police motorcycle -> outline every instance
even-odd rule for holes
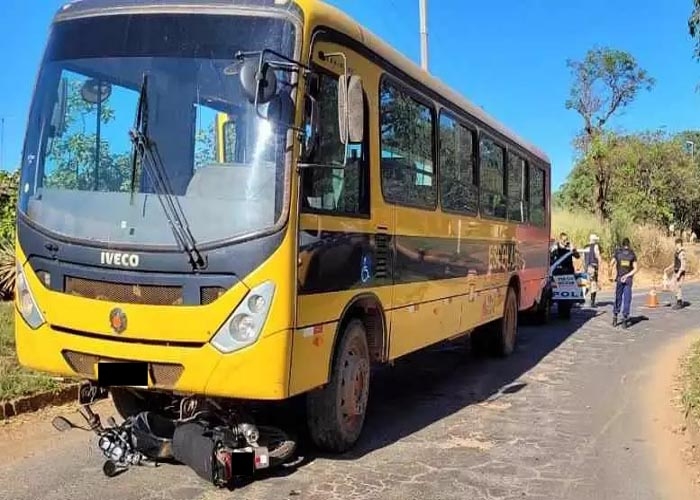
[[[575,253],[585,253],[588,249],[577,250],[573,248],[562,255],[558,256],[557,248],[554,245],[550,250],[550,266],[547,277],[547,281],[549,289],[549,297],[552,304],[556,304],[558,315],[561,319],[569,319],[571,315],[571,311],[576,304],[584,304],[588,295],[589,289],[589,278],[587,272],[571,272],[571,268],[562,264],[568,259],[572,259]]]
[[[107,398],[107,390],[87,381],[79,389],[79,413],[88,426],[77,425],[62,415],[55,417],[52,422],[54,428],[61,432],[73,429],[94,432],[98,438],[97,444],[105,459],[102,471],[108,477],[114,477],[134,466],[157,466],[163,463],[179,463],[189,466],[198,476],[218,487],[231,487],[236,479],[251,479],[256,472],[288,463],[296,450],[296,441],[280,429],[255,424],[251,416],[223,407],[215,401],[207,398],[184,397],[173,407],[173,417],[150,411],[142,411],[118,424],[112,416],[107,419],[107,426],[103,425],[100,415],[92,410],[91,405],[98,400]]]

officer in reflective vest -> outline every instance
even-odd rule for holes
[[[674,263],[665,269],[665,274],[668,274],[672,269],[674,274],[676,298],[676,302],[672,308],[676,310],[682,309],[683,305],[682,284],[687,268],[686,252],[683,246],[683,238],[678,238],[675,240],[676,248],[674,255]]]
[[[613,267],[616,269],[616,281],[615,302],[613,310],[613,326],[618,326],[618,314],[622,311],[623,320],[622,322],[623,328],[628,328],[630,324],[629,319],[632,295],[633,277],[638,271],[638,264],[635,252],[630,247],[630,243],[629,238],[624,238],[622,242],[622,247],[616,250],[610,264],[611,272]]]
[[[586,272],[588,273],[590,286],[590,295],[591,307],[596,307],[596,296],[599,288],[598,279],[599,266],[602,259],[599,244],[598,245],[599,239],[597,235],[591,234],[589,238],[589,243],[585,257]]]

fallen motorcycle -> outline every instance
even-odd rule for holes
[[[106,459],[102,472],[109,477],[113,477],[133,466],[156,466],[165,462],[181,463],[190,467],[202,478],[219,487],[229,486],[236,477],[252,477],[257,471],[283,464],[291,458],[296,449],[296,443],[282,430],[272,427],[255,425],[235,412],[228,412],[213,402],[188,400],[182,400],[179,419],[170,419],[148,410],[128,418],[118,425],[112,416],[107,421],[108,425],[104,426],[99,415],[92,410],[90,404],[84,404],[77,410],[87,423],[87,427],[79,426],[62,416],[54,417],[53,426],[60,431],[78,429],[94,432],[98,437],[98,446]]]

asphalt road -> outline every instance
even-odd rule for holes
[[[643,297],[635,297],[636,324],[627,332],[610,327],[611,307],[606,298],[598,310],[576,309],[570,322],[553,321],[548,327],[523,327],[515,355],[505,360],[475,360],[455,344],[412,356],[374,377],[369,414],[363,438],[355,451],[339,457],[306,456],[300,465],[231,492],[213,489],[183,465],[133,469],[111,480],[101,475],[102,462],[91,435],[76,431],[60,435],[49,425],[52,410],[0,428],[0,499],[89,499],[112,500],[137,499],[369,499],[491,499],[574,499],[649,500],[663,498],[664,483],[653,470],[654,448],[642,424],[643,400],[654,358],[662,347],[697,326],[700,308],[700,286],[689,287],[686,296],[691,305],[677,313],[666,308],[643,310]]]

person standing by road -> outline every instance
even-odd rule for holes
[[[559,264],[555,270],[555,274],[574,274],[575,270],[573,260],[574,258],[578,259],[580,257],[578,251],[574,248],[572,248],[567,233],[563,232],[559,235],[559,239],[556,245],[552,251],[552,263],[570,252],[573,252]]]
[[[589,244],[587,247],[587,251],[585,254],[585,260],[586,272],[588,273],[590,286],[590,301],[591,307],[596,307],[596,296],[599,288],[598,277],[600,263],[602,260],[599,243],[599,237],[592,233],[589,238]]]
[[[630,240],[626,236],[622,241],[622,247],[616,250],[610,263],[610,278],[612,281],[612,268],[614,267],[616,271],[616,279],[615,302],[613,312],[613,326],[618,326],[618,314],[622,311],[622,325],[626,330],[630,325],[629,317],[630,313],[632,295],[633,277],[639,270],[638,263],[635,252],[630,247]]]
[[[668,275],[673,269],[675,284],[675,288],[676,302],[673,307],[674,310],[682,309],[683,305],[682,284],[687,268],[687,260],[682,238],[677,238],[675,241],[676,248],[674,254],[674,263],[665,269],[664,273]]]

